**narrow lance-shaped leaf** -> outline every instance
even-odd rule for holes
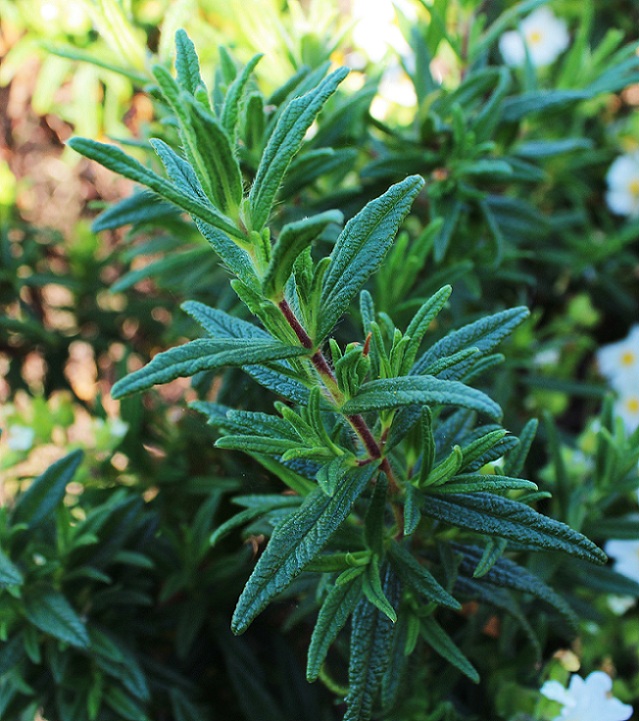
[[[433,649],[475,683],[479,683],[479,675],[470,662],[435,619],[430,616],[421,620],[421,633],[423,637]]]
[[[370,202],[353,218],[349,221],[337,241],[331,256],[331,262],[323,280],[321,299],[322,314],[320,318],[315,340],[320,341],[326,336],[348,308],[352,299],[362,288],[367,280],[380,266],[415,198],[425,183],[421,176],[410,176],[403,181],[394,185],[382,196]]]
[[[225,97],[221,115],[221,122],[234,144],[236,140],[239,114],[241,100],[250,77],[258,63],[264,55],[258,54],[249,60],[241,73],[233,82],[229,87]]]
[[[313,90],[302,96],[291,101],[279,119],[266,147],[256,174],[249,196],[252,228],[259,232],[266,224],[282,180],[292,159],[299,149],[306,132],[328,99],[349,72],[346,68],[340,68],[330,75]]]
[[[351,649],[349,668],[349,692],[346,699],[348,707],[343,721],[368,721],[371,716],[374,702],[380,686],[383,674],[388,668],[392,646],[393,623],[388,616],[363,597],[355,609],[352,620]],[[400,584],[392,570],[387,566],[384,580],[383,591],[393,607],[398,607],[400,594]]]
[[[13,511],[12,520],[14,524],[25,523],[32,529],[46,519],[63,500],[67,484],[71,481],[83,458],[83,451],[76,450],[51,465],[47,470],[34,480],[26,492],[19,497]]]
[[[309,351],[303,348],[289,345],[274,340],[244,339],[225,339],[200,339],[158,354],[143,368],[118,381],[112,388],[112,397],[117,398],[151,388],[153,385],[166,383],[179,377],[189,377],[200,371],[210,371],[226,366],[241,366],[256,363],[266,363],[270,361],[299,356]]]
[[[375,380],[362,385],[357,395],[342,405],[342,412],[349,414],[363,413],[368,411],[389,409],[418,404],[458,406],[479,412],[498,420],[501,416],[501,410],[497,403],[481,392],[456,381],[446,381],[427,376],[407,376],[396,378]]]
[[[294,264],[299,255],[321,234],[330,223],[342,224],[344,215],[339,211],[331,210],[303,220],[290,223],[284,226],[274,246],[271,259],[263,280],[263,293],[268,297],[274,298],[281,295],[286,283],[292,272]]]
[[[193,43],[183,29],[179,29],[175,34],[176,54],[175,64],[179,85],[193,95],[194,95],[198,87],[205,84],[201,78],[199,60]]]
[[[346,583],[335,586],[330,590],[321,607],[316,624],[314,628],[308,652],[306,677],[309,682],[313,682],[318,678],[321,667],[331,645],[355,608],[362,595],[361,584],[361,575]]]
[[[28,620],[43,632],[77,648],[89,648],[89,639],[85,625],[63,595],[55,591],[46,589],[32,590],[24,596],[24,611]]]
[[[147,168],[133,158],[129,156],[117,147],[83,138],[72,138],[66,143],[75,151],[99,163],[110,170],[129,179],[144,185],[164,199],[173,203],[193,216],[223,230],[234,237],[239,237],[239,232],[229,219],[220,214],[209,202],[204,201],[196,196],[185,193],[176,188],[174,184],[168,181]]]
[[[233,633],[242,633],[270,601],[274,597],[286,588],[311,560],[315,558],[349,514],[353,504],[376,472],[377,466],[371,463],[365,466],[355,467],[331,498],[318,489],[310,494],[299,509],[275,529],[267,547],[257,564],[243,591],[233,615],[232,626]]]
[[[522,503],[487,493],[439,496],[429,495],[422,507],[422,513],[446,523],[490,536],[498,536],[537,549],[561,551],[597,563],[605,563],[606,557],[602,550],[584,536],[562,523],[542,515]]]

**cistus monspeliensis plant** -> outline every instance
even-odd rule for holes
[[[533,646],[540,643],[519,606],[518,593],[534,595],[559,622],[575,627],[574,611],[548,586],[515,560],[518,552],[541,550],[565,553],[597,564],[606,561],[603,552],[583,535],[533,509],[530,504],[548,495],[520,476],[536,427],[532,420],[517,439],[501,426],[501,407],[475,385],[503,361],[497,345],[529,315],[525,307],[511,308],[478,319],[432,342],[428,336],[452,291],[446,285],[419,306],[407,326],[398,328],[388,313],[379,313],[365,283],[378,269],[425,182],[417,175],[408,176],[368,203],[344,225],[343,213],[330,209],[277,225],[278,193],[309,129],[348,73],[342,67],[326,76],[326,67],[293,80],[283,102],[270,115],[251,75],[259,56],[209,91],[201,77],[195,48],[184,32],[177,32],[176,78],[161,64],[153,69],[157,86],[179,130],[179,148],[157,139],[150,142],[167,172],[159,175],[113,146],[75,137],[69,143],[76,151],[137,182],[190,215],[232,277],[230,284],[247,311],[231,313],[191,301],[182,308],[202,326],[203,337],[157,355],[143,368],[119,380],[112,393],[118,399],[182,377],[196,377],[199,389],[225,367],[240,367],[273,396],[272,412],[250,410],[238,394],[232,407],[207,399],[192,404],[218,431],[217,447],[246,453],[281,481],[281,492],[241,495],[233,499],[243,510],[216,528],[211,539],[214,544],[238,526],[269,538],[238,601],[230,626],[235,634],[245,633],[258,614],[283,597],[300,602],[298,613],[317,616],[308,647],[307,679],[320,678],[346,700],[345,720],[362,721],[402,705],[403,672],[414,658],[442,657],[454,676],[480,682],[479,674],[464,651],[463,630],[470,600],[515,618]],[[330,335],[358,300],[358,324],[351,341],[342,346]],[[241,159],[247,146],[259,149],[259,163],[250,187],[246,187]],[[487,464],[504,456],[503,474],[487,470]],[[334,240],[330,254],[325,253],[326,240]]]

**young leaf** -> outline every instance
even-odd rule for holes
[[[308,654],[306,677],[309,682],[315,681],[318,677],[323,663],[329,648],[333,642],[360,600],[362,594],[361,585],[361,575],[341,585],[336,585],[330,590],[321,607],[311,638]]]
[[[251,225],[254,230],[260,231],[266,224],[282,180],[293,157],[298,152],[306,132],[328,99],[349,72],[346,68],[340,68],[325,79],[314,89],[306,94],[291,101],[281,115],[264,151],[249,197],[251,213]]]
[[[479,683],[479,675],[476,670],[440,625],[431,616],[421,619],[421,634],[428,644],[440,655],[475,683]]]
[[[446,381],[427,376],[404,376],[404,377],[374,380],[362,385],[357,395],[342,405],[342,412],[350,415],[376,410],[382,410],[418,404],[458,406],[476,411],[495,419],[501,418],[501,409],[495,402],[482,392],[456,381]]]
[[[193,43],[183,29],[179,29],[176,33],[175,37],[176,53],[175,66],[179,85],[193,95],[199,86],[204,84],[200,72],[199,60]]]
[[[67,484],[71,481],[83,458],[83,452],[78,450],[71,453],[54,463],[42,474],[34,480],[26,492],[19,497],[13,510],[12,519],[14,524],[25,523],[32,529],[48,518],[53,511],[63,500]]]
[[[360,467],[355,467],[331,498],[318,489],[307,496],[300,508],[276,528],[266,549],[260,558],[240,597],[233,616],[232,629],[235,634],[242,633],[273,597],[283,591],[311,560],[315,558],[349,514],[352,506],[377,471],[377,466],[371,463]]]
[[[491,494],[482,492],[475,494],[453,494],[445,496],[430,495],[422,507],[423,513],[446,523],[490,536],[498,536],[535,549],[556,550],[594,562],[602,564],[606,562],[606,556],[594,543],[581,534],[562,523],[542,515],[521,503]]]
[[[88,649],[90,641],[85,625],[63,595],[51,589],[39,588],[32,588],[24,596],[24,612],[28,620],[43,632],[77,648]]]
[[[443,308],[448,300],[452,292],[452,287],[449,285],[443,287],[426,302],[420,308],[410,322],[406,330],[405,336],[410,337],[410,342],[406,350],[402,364],[402,374],[407,374],[414,363],[418,351],[424,337],[431,323]]]
[[[346,700],[348,707],[343,721],[368,721],[371,717],[374,702],[380,686],[383,674],[387,670],[392,646],[393,623],[386,615],[372,604],[366,598],[362,598],[355,609],[352,620],[351,649],[349,668],[349,692]],[[394,574],[388,566],[385,575],[383,591],[393,607],[398,605],[400,594],[400,585]]]
[[[368,600],[372,604],[388,618],[394,624],[397,620],[397,615],[393,607],[385,595],[381,584],[379,563],[376,556],[373,556],[370,561],[361,577],[364,595]]]
[[[526,458],[529,452],[537,430],[538,422],[536,419],[531,419],[525,425],[519,437],[519,442],[517,446],[507,454],[504,469],[505,473],[512,476],[518,476],[523,470]]]
[[[323,280],[321,300],[322,313],[315,340],[320,341],[328,335],[341,316],[346,312],[352,299],[362,288],[369,276],[379,268],[416,196],[424,185],[424,180],[419,176],[411,176],[394,185],[382,196],[370,202],[353,218],[349,221],[337,241],[331,256],[331,261]]]
[[[242,72],[232,83],[229,87],[224,100],[220,118],[222,125],[235,145],[237,139],[238,121],[241,101],[248,82],[256,66],[263,56],[261,53],[251,58],[244,68]]]
[[[341,211],[333,210],[322,213],[315,216],[291,223],[284,226],[274,246],[271,259],[263,279],[262,285],[264,294],[270,298],[283,298],[283,290],[293,270],[293,266],[298,257],[325,229],[331,223],[340,224],[344,221]]]
[[[112,390],[112,397],[117,399],[133,393],[148,389],[157,384],[166,383],[179,377],[189,377],[200,371],[211,371],[226,366],[241,366],[295,357],[308,353],[307,349],[287,345],[276,340],[244,339],[199,339],[158,354],[143,368],[130,374],[116,383]]]

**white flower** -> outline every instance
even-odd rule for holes
[[[636,428],[639,427],[639,380],[636,380],[634,390],[621,393],[620,397],[615,401],[614,408],[615,414],[622,419],[625,428],[628,433],[633,433]]]
[[[639,152],[622,155],[613,162],[608,171],[606,177],[608,188],[606,195],[606,200],[609,207],[615,214],[635,217],[639,215]]]
[[[605,553],[614,559],[613,569],[617,572],[633,580],[639,582],[639,541],[635,540],[610,540],[605,543],[604,549]]]
[[[9,448],[14,451],[27,451],[32,448],[35,437],[35,431],[31,428],[19,425],[13,425],[8,428],[8,439],[7,443]]]
[[[546,681],[541,688],[541,693],[547,698],[563,704],[562,712],[551,721],[626,721],[633,713],[632,707],[623,703],[611,696],[612,680],[607,674],[601,671],[596,671],[589,674],[585,680],[576,674],[571,677],[568,689],[564,688],[558,681]]]
[[[504,33],[501,37],[499,43],[499,49],[506,64],[512,66],[522,66],[525,61],[527,47],[531,61],[534,66],[545,66],[553,63],[556,59],[569,45],[569,35],[565,21],[556,17],[548,7],[542,7],[532,13],[519,23],[518,30]]]
[[[608,606],[613,613],[618,616],[622,616],[637,603],[637,599],[631,596],[610,595],[607,599]]]
[[[610,381],[612,386],[622,392],[628,389],[625,380],[629,380],[634,377],[639,379],[639,325],[634,325],[626,337],[617,342],[603,346],[597,351],[596,356],[599,369],[602,375]]]

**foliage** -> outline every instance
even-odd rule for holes
[[[603,32],[590,2],[570,48],[547,69],[501,65],[496,45],[500,35],[542,2],[531,1],[488,12],[472,3],[416,3],[415,17],[397,12],[413,64],[403,61],[416,98],[415,110],[375,106],[376,81],[330,65],[334,44],[305,25],[325,4],[264,10],[279,21],[278,50],[291,22],[303,25],[277,71],[248,30],[250,17],[236,21],[239,48],[220,48],[214,75],[206,71],[187,32],[177,31],[173,72],[165,23],[157,55],[139,66],[156,111],[153,125],[126,149],[76,136],[69,147],[143,187],[98,216],[93,231],[117,233],[123,244],[105,253],[85,227],[64,244],[64,263],[46,267],[60,242],[14,219],[3,231],[2,338],[11,389],[23,392],[3,414],[11,453],[2,465],[11,498],[0,516],[0,717],[32,720],[39,710],[46,719],[350,719],[552,719],[557,707],[538,693],[544,679],[566,682],[573,665],[619,671],[615,694],[629,704],[639,695],[636,653],[623,641],[637,615],[618,620],[607,596],[638,597],[638,583],[612,569],[601,549],[609,539],[638,539],[636,502],[639,431],[627,432],[592,363],[594,348],[627,332],[639,305],[629,270],[637,265],[636,220],[612,218],[603,205],[603,176],[630,121],[621,112],[612,130],[605,130],[609,102],[639,78],[635,48],[618,31]],[[85,342],[117,382],[93,398],[83,395],[67,365],[77,342]],[[47,286],[68,288],[64,308],[75,320],[63,333],[50,332]],[[37,388],[21,373],[34,346],[49,363]],[[55,461],[38,474],[25,465],[53,437]],[[100,299],[102,278],[115,268],[115,309]],[[72,429],[91,411],[94,438],[79,445]],[[440,81],[434,71],[444,57],[452,70]]]

